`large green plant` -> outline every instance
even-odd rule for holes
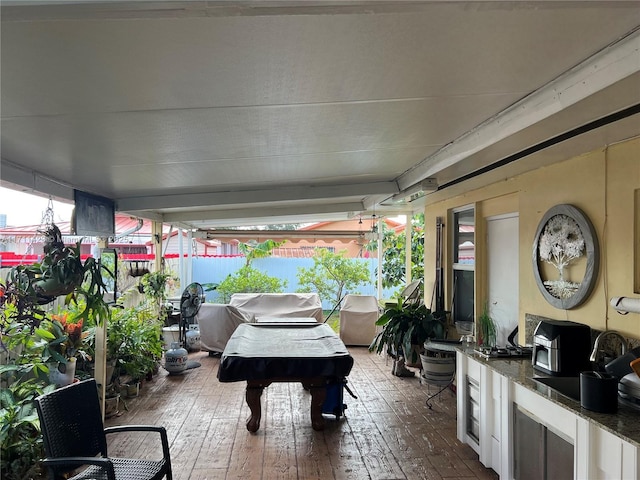
[[[163,322],[167,316],[167,309],[164,308],[167,300],[168,290],[172,289],[177,279],[172,274],[162,271],[147,273],[141,277],[140,285],[145,296],[150,303],[157,317]]]
[[[6,479],[23,479],[37,476],[40,459],[43,455],[37,417],[33,408],[33,401],[35,397],[54,387],[49,385],[47,361],[59,361],[77,352],[82,336],[75,337],[85,320],[101,321],[109,318],[109,308],[104,300],[105,286],[102,279],[100,263],[90,257],[83,262],[80,253],[80,241],[73,248],[63,245],[61,231],[53,224],[41,233],[45,234],[44,255],[42,262],[31,265],[23,265],[12,268],[0,290],[0,316],[1,354],[5,357],[0,370],[1,391],[0,402],[1,478]],[[69,323],[74,328],[66,329],[61,323],[55,324],[46,305],[59,296],[65,296],[65,305],[74,306],[73,317]],[[48,330],[51,325],[56,332]]]
[[[8,276],[3,295],[6,302],[16,306],[15,317],[21,321],[26,321],[37,327],[39,323],[39,315],[43,312],[39,306],[49,303],[59,296],[65,296],[65,304],[76,303],[82,298],[85,309],[77,313],[77,318],[86,318],[91,317],[108,319],[110,311],[104,299],[106,288],[102,278],[102,265],[90,256],[83,262],[81,258],[80,241],[73,247],[64,246],[62,236],[57,226],[51,225],[44,231],[45,239],[44,250],[45,254],[41,263],[35,263],[31,265],[22,265],[12,268]]]
[[[216,290],[222,303],[229,303],[232,294],[237,293],[282,293],[286,287],[287,283],[285,280],[270,276],[263,272],[248,265],[245,265],[233,274],[229,275],[217,286]]]
[[[254,240],[244,243],[240,242],[238,246],[240,253],[245,254],[246,260],[245,266],[249,266],[254,259],[265,258],[271,256],[273,249],[279,247],[285,243],[285,241],[277,242],[271,239],[269,239],[262,242],[258,242]]]
[[[337,305],[347,292],[355,293],[356,287],[372,282],[367,264],[354,259],[345,258],[345,251],[334,253],[327,249],[316,249],[313,259],[314,264],[311,268],[299,267],[297,276],[300,285],[299,292],[316,292],[322,300],[328,300]]]
[[[54,389],[54,385],[48,385],[37,379],[21,375],[0,391],[0,442],[1,446],[0,459],[0,477],[5,480],[21,480],[29,478],[39,478],[43,473],[40,462],[44,454],[39,422],[34,401],[36,397]]]
[[[396,234],[394,230],[388,228],[382,221],[383,231],[382,283],[385,288],[392,288],[406,283],[406,235],[405,231]],[[418,214],[410,218],[412,232],[411,237],[411,278],[414,279],[424,278],[424,214]],[[374,252],[377,248],[377,242],[371,242],[367,244],[366,249]]]
[[[0,391],[0,478],[10,480],[19,480],[27,478],[37,478],[41,471],[39,461],[44,455],[37,414],[34,408],[34,398],[56,387],[48,381],[48,369],[43,358],[43,349],[46,342],[33,335],[29,324],[17,320],[10,315],[5,317],[7,310],[11,311],[14,305],[5,305],[2,314],[4,346],[0,368],[0,380],[2,387]]]
[[[118,321],[123,337],[118,353],[118,364],[126,374],[132,377],[133,381],[139,381],[152,371],[161,359],[163,343],[161,339],[162,325],[161,321],[156,318],[153,310],[143,303],[133,307],[126,308],[120,311]]]
[[[269,239],[263,242],[251,241],[239,244],[239,251],[245,255],[246,259],[245,265],[236,272],[227,276],[223,281],[216,285],[207,284],[207,291],[216,290],[219,296],[220,301],[226,303],[230,301],[231,296],[235,293],[282,293],[287,285],[287,281],[269,275],[251,266],[253,259],[264,258],[271,256],[273,249],[278,247],[284,243]]]
[[[446,335],[446,326],[443,318],[435,315],[423,304],[416,304],[404,305],[401,298],[397,303],[387,308],[375,324],[384,328],[377,334],[369,347],[369,351],[380,353],[384,351],[394,356],[402,350],[406,356],[410,351],[413,358],[407,359],[413,363],[417,362],[418,352],[411,346],[416,345],[421,347],[427,339],[443,339]]]

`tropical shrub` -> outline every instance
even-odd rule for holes
[[[29,378],[28,369],[15,376],[10,384],[0,390],[0,476],[6,480],[20,480],[40,477],[44,478],[42,469],[39,460],[44,457],[44,453],[39,421],[34,402],[36,397],[56,388],[37,378]],[[3,374],[8,373],[9,369],[3,368]]]
[[[114,312],[112,322],[117,326],[113,341],[119,343],[117,354],[117,365],[120,371],[127,374],[135,381],[139,381],[155,369],[162,356],[163,350],[163,343],[161,338],[162,328],[162,321],[156,317],[153,309],[146,302],[136,306],[122,309]],[[108,345],[110,340],[108,335]]]
[[[31,325],[17,320],[11,315],[12,305],[5,304],[0,316],[3,338],[2,353],[2,364],[0,370],[0,478],[11,480],[19,480],[27,478],[37,478],[41,473],[39,460],[44,456],[38,418],[34,406],[34,399],[47,391],[53,390],[55,386],[49,384],[48,368],[43,357],[43,350],[47,342],[33,335]]]
[[[337,305],[346,293],[356,293],[356,287],[371,282],[368,265],[355,259],[346,259],[344,251],[336,253],[332,252],[327,249],[316,249],[313,259],[314,265],[308,268],[299,267],[297,276],[300,284],[299,292],[316,292],[322,300],[327,300]]]
[[[218,285],[216,290],[222,303],[228,303],[233,293],[283,293],[287,283],[285,280],[270,276],[264,272],[254,268],[249,265],[245,265],[236,272],[228,276]]]
[[[407,359],[414,363],[418,360],[417,351],[411,347],[417,345],[421,347],[427,339],[443,339],[446,335],[446,328],[444,318],[435,314],[423,304],[403,304],[402,299],[398,299],[397,304],[389,306],[375,324],[383,328],[375,337],[369,348],[371,352],[381,353],[385,351],[389,354],[394,355],[401,350],[406,353],[411,352],[412,358]]]
[[[392,230],[386,227],[386,223],[382,222],[383,228],[383,246],[382,283],[385,288],[390,288],[406,284],[406,233],[403,231],[397,234]],[[424,277],[424,214],[419,214],[410,218],[412,231],[411,238],[411,258],[412,262],[411,271],[411,279],[419,279]],[[366,249],[374,252],[377,248],[377,242],[371,242],[367,244]]]

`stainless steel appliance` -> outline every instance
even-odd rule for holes
[[[480,346],[474,349],[474,352],[486,359],[495,358],[517,358],[530,357],[532,353],[532,348],[530,347],[514,346],[508,345],[503,347],[498,346],[492,347],[486,347]]]
[[[508,343],[506,346],[478,346],[474,352],[486,359],[495,358],[518,358],[531,357],[532,353],[532,346],[522,346],[517,343],[516,339],[518,332],[518,326],[509,334],[507,339]]]
[[[547,374],[559,376],[576,376],[582,371],[590,370],[591,330],[589,326],[575,322],[554,320],[544,320],[539,323],[534,332],[532,360],[533,368]]]

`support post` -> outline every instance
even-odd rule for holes
[[[378,235],[377,240],[377,256],[378,260],[377,291],[377,298],[379,302],[382,298],[382,289],[383,291],[382,282],[382,272],[383,250],[383,237],[384,233],[383,230],[382,219],[380,218],[378,219],[377,230]]]
[[[162,232],[162,222],[153,221],[152,226],[152,238],[154,246],[155,257],[154,266],[154,271],[159,272],[162,270]]]
[[[405,230],[405,284],[408,285],[412,280],[412,214],[410,213],[406,214]]]
[[[95,331],[95,369],[94,376],[99,388],[98,394],[100,399],[102,417],[104,421],[105,415],[106,381],[106,358],[107,336],[106,332],[107,326],[107,319],[100,319],[102,322],[97,323]]]

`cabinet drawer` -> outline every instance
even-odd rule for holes
[[[479,422],[474,419],[469,421],[468,426],[468,433],[471,437],[477,441],[478,441],[479,437]]]
[[[477,403],[481,402],[480,401],[480,393],[479,384],[473,379],[469,377],[467,377],[467,390],[469,397],[470,398]]]
[[[478,362],[469,358],[467,364],[467,372],[468,376],[477,381],[480,379],[481,371],[481,364]]]
[[[479,420],[480,416],[480,408],[479,403],[476,402],[470,399],[469,404],[468,402],[469,414],[470,418],[474,420]]]

